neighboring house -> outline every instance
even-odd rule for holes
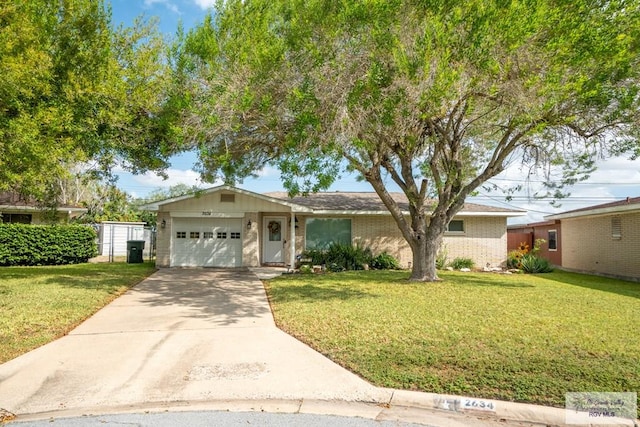
[[[8,223],[41,224],[48,223],[46,212],[32,200],[23,198],[15,193],[9,192],[0,192],[0,222]],[[87,209],[75,206],[59,206],[55,208],[57,221],[61,222],[65,222],[86,212]]]
[[[560,238],[562,242],[562,268],[569,270],[639,281],[640,280],[640,197],[623,200],[547,216],[544,219],[551,221],[561,221],[562,231]]]
[[[561,220],[547,221],[527,224],[511,225],[507,227],[507,233],[508,241],[507,246],[509,251],[518,249],[521,243],[525,243],[529,245],[529,249],[533,249],[537,240],[542,239],[545,241],[540,246],[539,256],[548,259],[553,265],[562,266],[561,233]]]
[[[157,212],[158,225],[156,263],[158,267],[189,266],[236,267],[243,266],[276,265],[290,266],[305,249],[325,249],[332,241],[368,246],[376,254],[386,251],[395,256],[404,267],[408,267],[412,260],[411,251],[390,214],[375,193],[354,193],[340,192],[311,194],[307,197],[288,198],[285,192],[260,194],[228,186],[221,186],[206,190],[195,195],[184,196],[149,204],[144,208]],[[524,215],[526,212],[466,203],[464,208],[452,221],[444,240],[449,260],[459,257],[473,258],[477,266],[499,266],[505,261],[507,245],[506,221],[508,217]],[[406,198],[401,193],[393,193],[403,210],[409,212]]]

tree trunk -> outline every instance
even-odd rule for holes
[[[422,239],[414,239],[411,246],[413,258],[412,268],[412,272],[409,280],[414,281],[432,282],[440,280],[437,274],[436,263],[437,254],[440,248],[442,240],[442,233],[438,233],[435,227],[427,227],[427,233]]]

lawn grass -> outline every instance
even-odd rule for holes
[[[84,320],[135,284],[155,271],[153,264],[100,263],[63,266],[29,267],[0,267],[0,364],[64,335]]]
[[[277,324],[283,329],[362,377],[379,386],[559,406],[564,406],[566,391],[639,391],[640,385],[640,284],[564,272],[536,275],[502,275],[490,273],[441,272],[442,283],[410,283],[406,272],[367,271],[314,275],[288,275],[269,281],[266,286]]]

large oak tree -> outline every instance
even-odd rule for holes
[[[183,39],[179,50],[182,76],[190,107],[183,115],[185,134],[200,153],[199,167],[208,180],[222,175],[229,182],[240,180],[269,163],[280,167],[286,188],[293,194],[327,188],[345,167],[368,181],[389,210],[413,252],[411,280],[436,281],[435,258],[447,225],[473,191],[516,161],[536,170],[561,169],[563,178],[549,183],[551,190],[576,181],[592,170],[594,157],[637,146],[632,134],[637,131],[640,13],[638,1],[554,0],[227,0]],[[408,197],[410,215],[406,217],[389,193],[385,182],[389,177]]]

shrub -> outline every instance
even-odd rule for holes
[[[345,268],[335,263],[331,263],[327,265],[327,270],[330,272],[340,272],[345,271]]]
[[[329,247],[325,255],[325,261],[327,265],[334,264],[346,270],[364,270],[366,264],[370,265],[372,258],[372,254],[370,248],[365,248],[359,245],[354,246],[349,244],[332,243]]]
[[[397,270],[401,269],[400,265],[397,259],[385,251],[372,259],[370,264],[371,268],[381,270]]]
[[[520,264],[522,257],[526,254],[519,250],[513,250],[508,253],[507,260],[507,267],[511,269],[520,269],[521,267],[521,262]]]
[[[442,246],[444,247],[441,247],[436,256],[436,268],[440,270],[444,269],[447,265],[448,253],[446,246]]]
[[[313,269],[312,266],[306,264],[299,267],[301,268],[299,269],[300,273],[305,274],[309,274],[313,273]]]
[[[470,269],[474,267],[474,261],[470,258],[455,258],[451,263],[451,267],[457,270],[459,270],[463,268],[468,268]]]
[[[388,253],[384,252],[374,257],[370,249],[359,245],[340,244],[334,243],[326,250],[309,249],[302,252],[301,258],[306,259],[311,259],[312,264],[317,265],[326,265],[328,271],[335,272],[349,270],[364,270],[366,264],[373,269],[402,269],[397,259]]]
[[[528,273],[548,273],[553,271],[551,264],[547,259],[531,254],[525,254],[520,260],[520,268],[523,272]]]
[[[321,265],[326,264],[326,251],[319,250],[315,249],[309,249],[311,250],[306,250],[302,252],[302,258],[307,259],[311,259],[311,263],[314,265]]]
[[[0,266],[27,265],[55,265],[81,263],[97,255],[96,233],[93,228],[81,225],[37,225],[15,224],[0,224]]]

